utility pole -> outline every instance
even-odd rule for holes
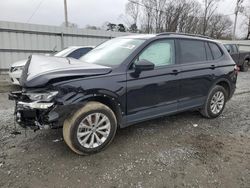
[[[233,32],[233,40],[237,39],[236,38],[236,31],[237,19],[240,6],[240,4],[244,1],[242,0],[237,0],[236,4],[235,13],[235,18]]]
[[[246,39],[248,40],[249,38],[250,40],[249,36],[250,38],[250,17],[247,19],[249,19],[248,22],[248,31]]]
[[[68,26],[68,19],[67,6],[67,0],[64,0],[64,8],[65,20],[65,24],[67,28]]]

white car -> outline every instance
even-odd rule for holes
[[[64,50],[57,52],[56,53],[51,55],[51,56],[62,57],[69,57],[73,58],[78,59],[87,53],[95,47],[93,46],[71,46],[69,47],[64,49]],[[9,70],[9,75],[12,83],[16,85],[20,85],[19,82],[22,72],[23,69],[27,61],[27,59],[23,60],[21,60],[16,62],[12,64]]]

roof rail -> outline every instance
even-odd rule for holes
[[[212,38],[207,36],[196,34],[183,33],[173,32],[165,32],[156,34],[157,36],[168,35],[177,35],[190,36],[204,38],[208,39],[212,39]]]

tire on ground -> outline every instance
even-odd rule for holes
[[[218,117],[223,111],[228,97],[229,95],[229,94],[225,89],[225,88],[219,85],[217,85],[213,87],[210,91],[208,95],[205,103],[203,107],[200,111],[200,112],[205,118],[209,118],[210,119]],[[224,103],[223,107],[219,113],[217,114],[212,113],[210,106],[210,103],[214,94],[219,91],[221,91],[224,95]]]
[[[63,135],[65,143],[68,145],[71,150],[80,155],[87,155],[95,153],[100,151],[107,147],[112,141],[113,140],[116,133],[117,127],[117,122],[116,117],[113,111],[107,106],[99,102],[91,101],[90,100],[85,106],[74,113],[72,117],[67,118],[64,122],[63,129]],[[100,112],[104,114],[109,118],[111,127],[110,132],[105,142],[101,145],[95,148],[85,148],[81,145],[77,139],[76,135],[77,129],[81,121],[82,120],[89,114],[93,113],[95,112]]]
[[[249,67],[249,60],[245,60],[242,66],[241,67],[241,71],[243,72],[247,72]]]

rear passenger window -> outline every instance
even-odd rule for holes
[[[180,56],[181,63],[197,62],[201,61],[205,61],[207,60],[206,55],[205,46],[204,42],[200,41],[190,40],[179,40],[180,48],[181,52],[181,58]]]
[[[220,49],[217,45],[213,43],[209,43],[209,45],[211,49],[214,59],[217,59],[221,57],[222,55],[222,53]]]

